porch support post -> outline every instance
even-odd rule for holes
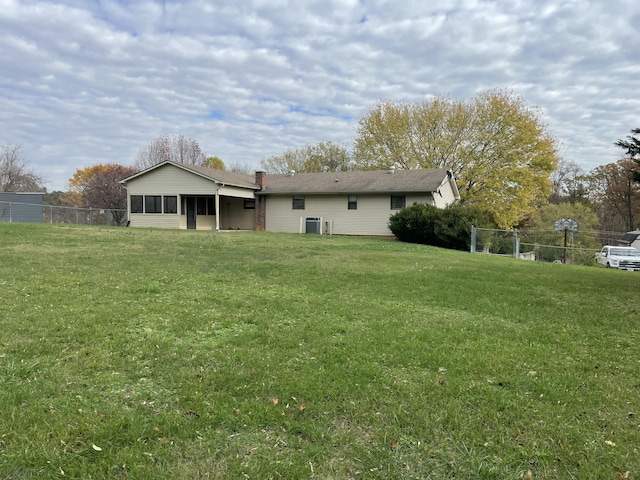
[[[215,220],[215,230],[218,231],[220,230],[220,206],[219,195],[219,191],[220,190],[216,189],[215,198],[215,213],[216,211]]]
[[[215,199],[216,205],[216,232],[220,232],[220,196],[219,191],[220,190],[216,189],[216,201]]]

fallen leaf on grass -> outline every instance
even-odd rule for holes
[[[617,445],[613,442],[609,440],[606,440],[604,443],[609,446],[614,447]]]
[[[279,401],[277,397],[273,397],[272,399],[271,397],[271,403],[272,401],[273,405],[278,405]]]
[[[300,412],[301,411],[304,411],[306,408],[306,403],[302,403],[299,407]]]
[[[391,445],[392,446],[390,446],[392,450],[394,450],[398,447],[399,443],[398,441],[394,441]]]
[[[622,480],[629,479],[631,474],[630,470],[623,473],[622,470],[616,467],[616,477],[618,480]]]
[[[101,452],[102,450],[102,448],[94,444],[92,446],[93,450],[98,451],[96,452]]]

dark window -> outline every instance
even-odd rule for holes
[[[405,208],[406,202],[406,196],[404,195],[391,195],[391,209],[394,210],[398,210],[404,208]]]
[[[158,196],[152,195],[146,195],[145,198],[145,213],[162,213],[162,196],[156,195]]]
[[[255,200],[253,199],[244,199],[244,209],[255,209]]]
[[[348,209],[351,210],[356,210],[357,208],[357,196],[355,195],[348,195]]]
[[[216,214],[215,207],[215,198],[213,197],[207,197],[207,214],[210,215],[214,215]]]
[[[197,215],[205,215],[207,214],[206,209],[207,205],[207,201],[206,197],[198,197],[197,200],[197,204],[196,211]]]
[[[167,214],[176,214],[177,212],[177,196],[165,196],[164,199],[164,213]]]
[[[185,196],[181,196],[181,215],[185,215],[186,213],[186,198]]]
[[[305,197],[303,196],[293,196],[292,199],[292,209],[297,210],[304,210],[305,208]]]
[[[131,204],[131,208],[130,206],[131,213],[143,213],[143,196],[141,195],[132,195],[130,198]]]

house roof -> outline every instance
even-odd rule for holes
[[[265,186],[261,191],[253,175],[214,169],[207,167],[168,161],[155,165],[125,179],[120,182],[124,184],[154,170],[170,165],[187,171],[217,183],[256,190],[256,194],[266,195],[273,194],[346,194],[369,193],[418,192],[437,192],[443,183],[452,178],[448,170],[442,169],[395,170],[392,174],[390,170],[331,172],[301,173],[289,174],[265,174]],[[454,194],[458,195],[456,187]]]
[[[256,184],[252,175],[209,168],[209,167],[185,164],[177,162],[168,161],[153,166],[124,179],[120,182],[126,184],[126,183],[140,176],[148,173],[154,170],[170,165],[190,172],[207,179],[221,184],[258,190],[259,188]]]
[[[635,231],[628,232],[623,235],[618,241],[618,243],[629,245],[635,241],[639,236],[640,238],[640,230],[633,230]]]
[[[349,194],[364,193],[419,192],[435,192],[450,175],[446,169],[424,169],[420,170],[397,170],[391,174],[389,170],[333,172],[282,174],[274,174],[266,175],[266,186],[257,194],[332,194],[345,193]]]

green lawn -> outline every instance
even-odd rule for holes
[[[63,478],[376,479],[453,478],[640,479],[640,274],[599,268],[537,263],[375,239],[245,232],[222,233],[0,223],[0,478]]]

